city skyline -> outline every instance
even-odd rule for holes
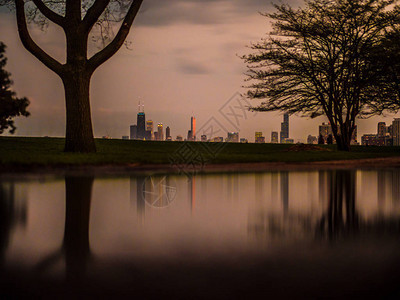
[[[147,110],[152,112],[152,120],[163,120],[164,124],[173,124],[173,137],[179,134],[186,138],[187,132],[187,118],[192,111],[196,112],[197,129],[206,123],[211,115],[215,114],[235,93],[243,93],[245,64],[236,56],[247,52],[246,45],[259,40],[270,30],[267,20],[257,12],[272,12],[271,4],[256,0],[240,0],[232,2],[214,1],[205,3],[189,0],[186,6],[182,6],[182,1],[174,0],[169,1],[168,8],[156,0],[145,3],[134,24],[128,40],[133,43],[131,49],[123,48],[93,75],[91,97],[94,131],[95,137],[110,136],[116,139],[130,134],[126,124],[133,124],[132,115],[136,116],[136,105],[139,100],[145,101]],[[12,74],[15,89],[19,95],[27,96],[31,101],[29,118],[20,118],[16,120],[17,130],[15,135],[38,136],[65,136],[65,112],[62,82],[23,48],[18,37],[14,16],[3,7],[0,11],[0,28],[2,28],[2,40],[7,46],[6,54],[8,58],[7,70]],[[269,140],[269,132],[280,131],[279,126],[283,113],[258,113],[240,124],[240,135],[252,139],[255,131],[263,131]],[[61,60],[64,56],[63,40],[58,28],[51,25],[45,32],[32,28],[31,32],[35,40],[49,52]],[[317,135],[318,125],[328,120],[324,118],[309,119],[291,116],[290,136],[296,141],[306,141],[308,134]],[[391,120],[394,116],[387,118],[378,117],[357,121],[359,135],[374,132],[377,122]],[[212,19],[204,9],[205,4],[211,11]],[[298,1],[287,1],[297,5]],[[96,50],[91,46],[90,53]]]

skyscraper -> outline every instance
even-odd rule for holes
[[[150,138],[146,137],[146,140],[153,140],[154,131],[153,128],[153,122],[152,120],[148,120],[147,122],[146,120],[146,136],[150,136]]]
[[[168,125],[166,128],[166,140],[172,140],[172,138],[170,132],[170,128]]]
[[[239,132],[228,132],[227,138],[226,141],[229,142],[238,143],[239,141]]]
[[[262,134],[262,132],[255,132],[255,143],[265,143],[265,138]]]
[[[192,140],[195,141],[196,139],[196,119],[193,115],[191,118],[191,130]]]
[[[163,125],[162,123],[159,123],[157,127],[158,129],[158,139],[159,141],[163,141],[164,140]]]
[[[271,134],[271,143],[278,143],[278,132],[274,131],[272,131]]]
[[[280,144],[281,143],[285,142],[285,139],[289,138],[289,114],[287,113],[286,112],[283,116],[283,122],[281,124],[280,140]]]
[[[146,135],[146,123],[144,109],[144,105],[140,105],[140,101],[139,103],[139,111],[137,115],[137,138],[142,140],[145,139]]]
[[[137,139],[137,125],[133,125],[131,126],[130,127],[130,139]]]
[[[400,118],[395,118],[392,123],[392,130],[393,146],[400,146]]]
[[[379,122],[378,125],[377,129],[377,133],[378,137],[384,137],[386,136],[386,132],[387,130],[386,123],[384,122]]]

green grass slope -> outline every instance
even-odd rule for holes
[[[351,152],[337,151],[335,145],[322,146],[326,151],[309,151],[305,150],[291,151],[294,145],[272,144],[204,143],[198,142],[166,142],[96,139],[98,152],[94,154],[63,153],[64,139],[60,138],[25,137],[0,137],[0,164],[4,166],[17,165],[78,165],[129,164],[139,163],[144,164],[173,164],[230,163],[259,162],[305,162],[339,160],[400,156],[400,147],[375,147],[353,146]]]

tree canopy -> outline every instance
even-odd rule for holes
[[[11,134],[15,133],[16,127],[14,124],[14,118],[18,116],[28,116],[31,114],[26,110],[30,102],[27,98],[17,98],[15,92],[11,90],[12,82],[10,78],[11,74],[4,69],[7,59],[5,56],[5,49],[6,47],[4,43],[0,42],[0,134],[1,134],[8,129]]]
[[[350,143],[357,117],[377,113],[377,110],[371,110],[370,104],[381,101],[383,96],[377,93],[372,100],[370,96],[370,86],[377,78],[375,67],[368,58],[376,45],[380,43],[398,21],[398,10],[393,8],[396,0],[308,0],[302,8],[295,9],[286,4],[275,5],[276,12],[263,15],[272,20],[273,31],[263,41],[250,45],[254,52],[242,57],[248,66],[247,79],[249,83],[247,96],[252,99],[264,99],[261,104],[251,108],[258,111],[283,111],[313,118],[325,114],[331,125],[339,150],[350,150]]]
[[[143,0],[12,0],[0,0],[0,5],[7,5],[15,9],[19,34],[21,41],[25,48],[47,67],[57,74],[61,79],[64,85],[66,108],[66,127],[65,152],[95,152],[96,148],[93,133],[90,104],[90,83],[92,75],[98,67],[113,56],[124,43]],[[32,22],[37,25],[44,26],[50,21],[63,29],[66,41],[66,62],[60,62],[47,53],[32,39],[27,26],[28,22]],[[88,42],[92,39],[97,36],[102,43],[100,50],[92,56],[88,56]],[[113,34],[113,24],[121,21],[117,32]]]

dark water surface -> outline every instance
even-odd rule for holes
[[[74,177],[0,181],[0,298],[12,299],[20,297],[69,298],[80,296],[84,298],[147,298],[161,297],[185,299],[202,298],[210,299],[261,298],[375,298],[400,299],[400,169],[367,171],[353,170],[290,172],[286,171],[249,174],[206,175],[189,178],[184,176],[138,176],[110,178]]]

